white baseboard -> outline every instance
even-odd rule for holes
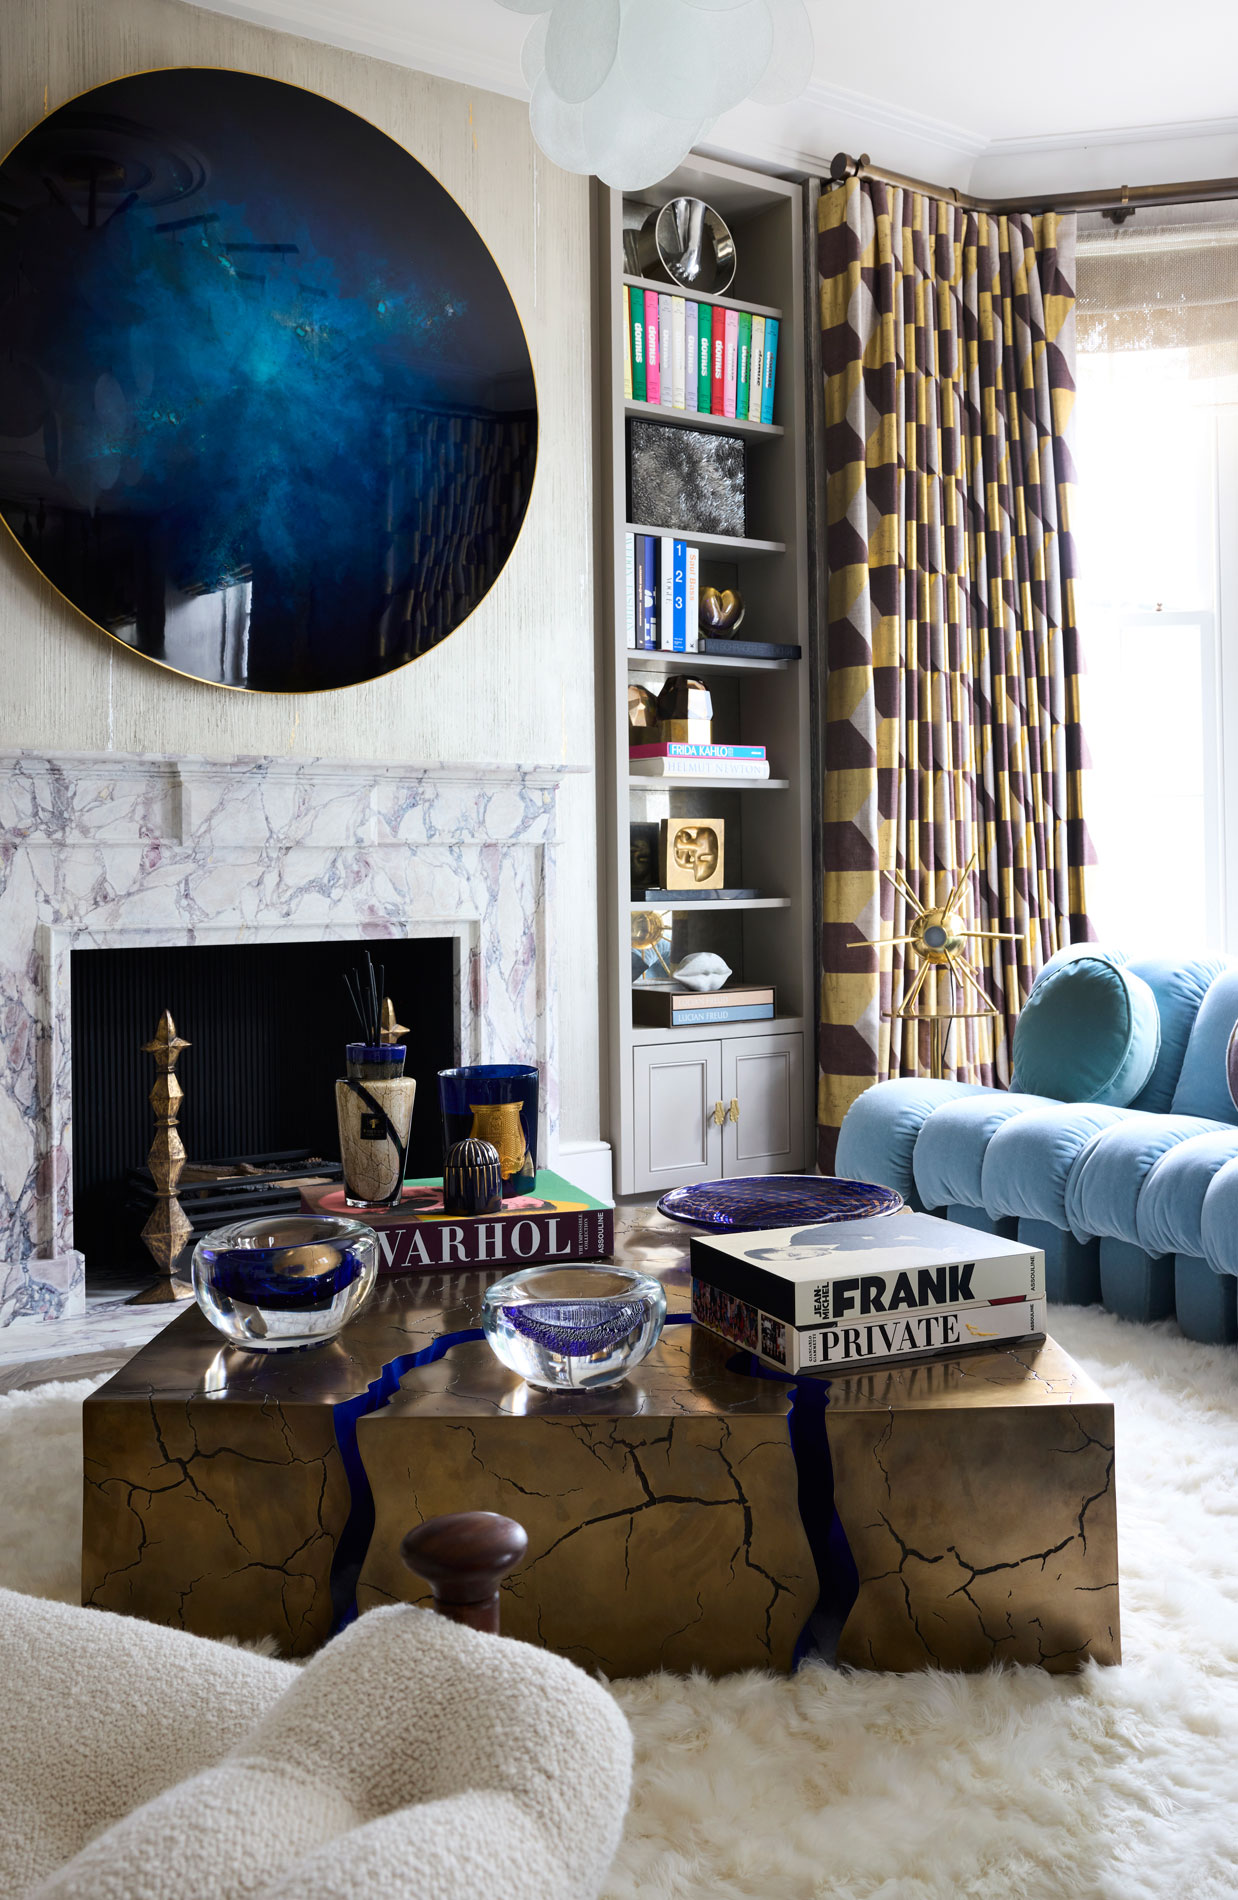
[[[608,1202],[613,1200],[612,1152],[609,1144],[600,1140],[575,1142],[567,1141],[559,1143],[557,1169],[568,1181],[596,1199]]]

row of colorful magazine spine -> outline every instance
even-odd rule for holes
[[[780,320],[736,309],[724,309],[677,295],[623,286],[624,398],[675,410],[758,423],[773,423]]]

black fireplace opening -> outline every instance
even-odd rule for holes
[[[344,1071],[344,1045],[359,1034],[343,978],[370,950],[400,1023],[408,1025],[406,1072],[418,1080],[407,1167],[410,1177],[442,1173],[436,1071],[458,1063],[456,943],[451,937],[128,949],[85,949],[72,951],[72,1128],[74,1243],[86,1256],[87,1270],[143,1276],[156,1270],[139,1235],[145,1215],[134,1194],[133,1175],[144,1169],[155,1126],[148,1097],[156,1069],[145,1050],[166,1007],[187,1044],[174,1071],[185,1094],[177,1123],[190,1163],[257,1161],[274,1156],[316,1157],[337,1166],[339,1159],[334,1083]]]

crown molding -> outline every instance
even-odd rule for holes
[[[195,7],[396,64],[439,77],[526,101],[529,95],[520,71],[519,55],[528,16],[508,15],[514,30],[511,50],[503,44],[504,15],[496,8],[496,45],[480,46],[476,40],[450,31],[428,31],[417,21],[407,29],[387,28],[364,17],[358,9],[326,0],[188,0]],[[450,9],[440,14],[440,19],[450,19]]]
[[[950,152],[974,158],[987,150],[991,142],[986,136],[951,122],[943,121],[878,99],[860,92],[811,79],[798,102],[824,114],[844,117],[883,129]]]
[[[1035,156],[1077,151],[1084,147],[1132,146],[1238,136],[1238,117],[1159,123],[1036,135],[1020,138],[1001,138],[983,142],[979,155],[988,158]]]

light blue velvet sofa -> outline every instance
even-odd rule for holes
[[[843,1121],[836,1172],[895,1187],[915,1207],[1044,1248],[1049,1298],[1068,1303],[1095,1303],[1134,1319],[1176,1316],[1189,1337],[1216,1343],[1238,1340],[1238,1115],[1227,1084],[1227,1049],[1238,1018],[1238,963],[1216,955],[1185,961],[1133,958],[1093,945],[1074,945],[1051,960],[1037,978],[1016,1035],[1014,1086],[1008,1091],[927,1079],[900,1079],[876,1086],[857,1099]],[[1088,983],[1100,962],[1121,973],[1117,1005],[1137,1017],[1124,1066],[1104,1054],[1086,1068],[1095,1037],[1086,1002]],[[1033,1090],[1021,1072],[1020,1035],[1029,1067],[1034,1028],[1057,1007],[1058,1062],[1076,1078],[1084,1061],[1089,1100],[1063,1099],[1042,1046]],[[1073,1017],[1053,1001],[1075,990]],[[1088,965],[1060,976],[1067,964],[1083,959]]]

